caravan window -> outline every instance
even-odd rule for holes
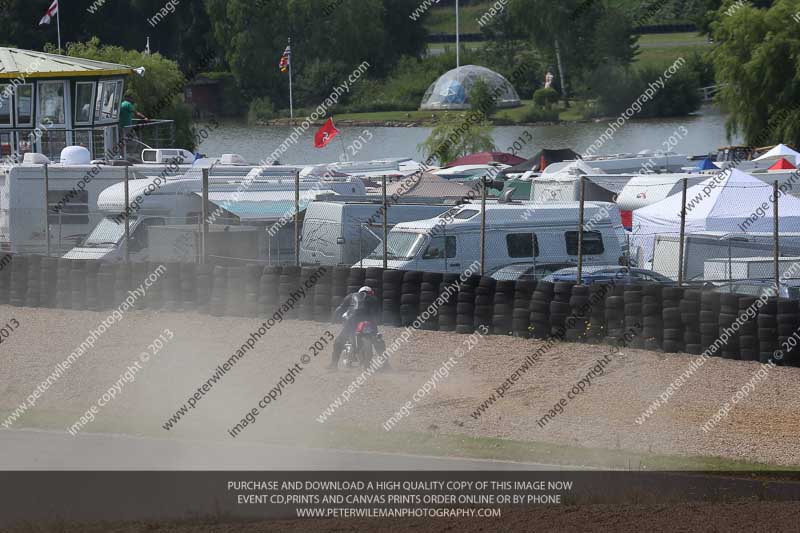
[[[457,248],[456,237],[452,236],[446,237],[436,237],[432,238],[423,256],[423,259],[434,259],[455,258],[457,254]]]
[[[531,233],[520,233],[518,234],[510,234],[506,236],[508,256],[512,258],[530,258],[539,256],[539,249],[538,240],[535,234]]]
[[[604,253],[604,246],[601,232],[591,231],[584,231],[583,236],[583,255],[600,255]],[[579,231],[570,231],[565,234],[568,255],[578,255],[578,241]]]

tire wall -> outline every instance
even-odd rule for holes
[[[331,322],[333,312],[346,294],[367,285],[374,289],[382,310],[378,322],[393,327],[412,326],[427,330],[470,334],[484,325],[492,334],[587,343],[613,343],[669,353],[700,354],[716,343],[717,348],[711,356],[736,360],[770,362],[800,367],[800,346],[787,352],[784,348],[800,326],[800,307],[796,301],[770,297],[751,319],[741,322],[731,334],[733,324],[757,304],[756,297],[650,284],[580,286],[567,282],[501,281],[475,275],[460,282],[458,275],[368,268],[269,266],[221,266],[169,263],[157,281],[136,301],[135,308],[176,312],[195,311],[209,315],[267,319],[294,301],[284,318]],[[160,265],[156,263],[105,263],[0,253],[0,304],[22,307],[42,307],[107,312],[117,308]],[[720,346],[719,338],[728,331],[728,342]]]

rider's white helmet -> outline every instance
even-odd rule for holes
[[[374,294],[374,292],[372,288],[368,286],[364,286],[360,288],[358,292],[361,293],[365,293],[370,295]]]

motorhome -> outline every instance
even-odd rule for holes
[[[304,219],[300,252],[300,259],[303,264],[352,265],[360,262],[379,245],[383,242],[383,207],[381,199],[368,197],[357,200],[336,200],[314,201],[307,208]],[[442,203],[441,199],[414,198],[412,203],[404,201],[391,204],[387,211],[387,226],[392,227],[399,223],[429,218],[439,215],[453,207]]]
[[[615,173],[619,174],[630,173],[637,173],[642,169],[648,169],[654,172],[680,172],[689,162],[687,155],[671,152],[644,150],[634,154],[630,153],[590,156],[585,156],[581,159],[593,168],[606,173]],[[550,164],[547,169],[553,167],[553,171],[557,171],[576,161],[574,160]]]
[[[73,248],[64,258],[121,261],[125,255],[125,231],[128,224],[130,235],[129,250],[133,260],[148,260],[148,228],[154,226],[200,225],[202,221],[202,180],[196,171],[180,179],[153,178],[129,183],[129,201],[126,207],[123,182],[109,187],[100,194],[97,205],[104,216],[81,245]],[[267,257],[273,245],[287,253],[291,248],[293,228],[292,218],[295,208],[295,167],[264,167],[253,169],[246,178],[218,176],[209,178],[209,218],[211,223],[232,226],[246,225],[263,227],[260,256]],[[300,209],[304,210],[308,204],[319,196],[334,194],[365,195],[364,183],[358,178],[300,178]],[[279,221],[287,221],[276,234],[266,232],[267,227]],[[182,259],[182,254],[176,253],[176,260]]]
[[[579,203],[507,203],[493,202],[486,205],[485,271],[489,271],[515,263],[549,262],[578,263]],[[389,233],[388,246],[389,268],[441,272],[461,272],[480,257],[482,205],[470,203],[454,208],[438,217],[425,220],[397,224]],[[610,203],[586,202],[585,206],[583,244],[583,256],[585,264],[618,264],[623,255],[624,232],[617,206]],[[382,266],[382,246],[380,246],[362,263],[366,266]]]

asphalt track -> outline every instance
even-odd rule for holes
[[[101,471],[127,471],[158,470],[203,471],[338,470],[398,471],[429,470],[571,470],[584,468],[543,464],[459,458],[453,458],[345,450],[297,448],[245,442],[216,442],[163,439],[107,434],[80,434],[74,437],[64,432],[37,430],[0,430],[0,471],[62,471],[66,470]]]

